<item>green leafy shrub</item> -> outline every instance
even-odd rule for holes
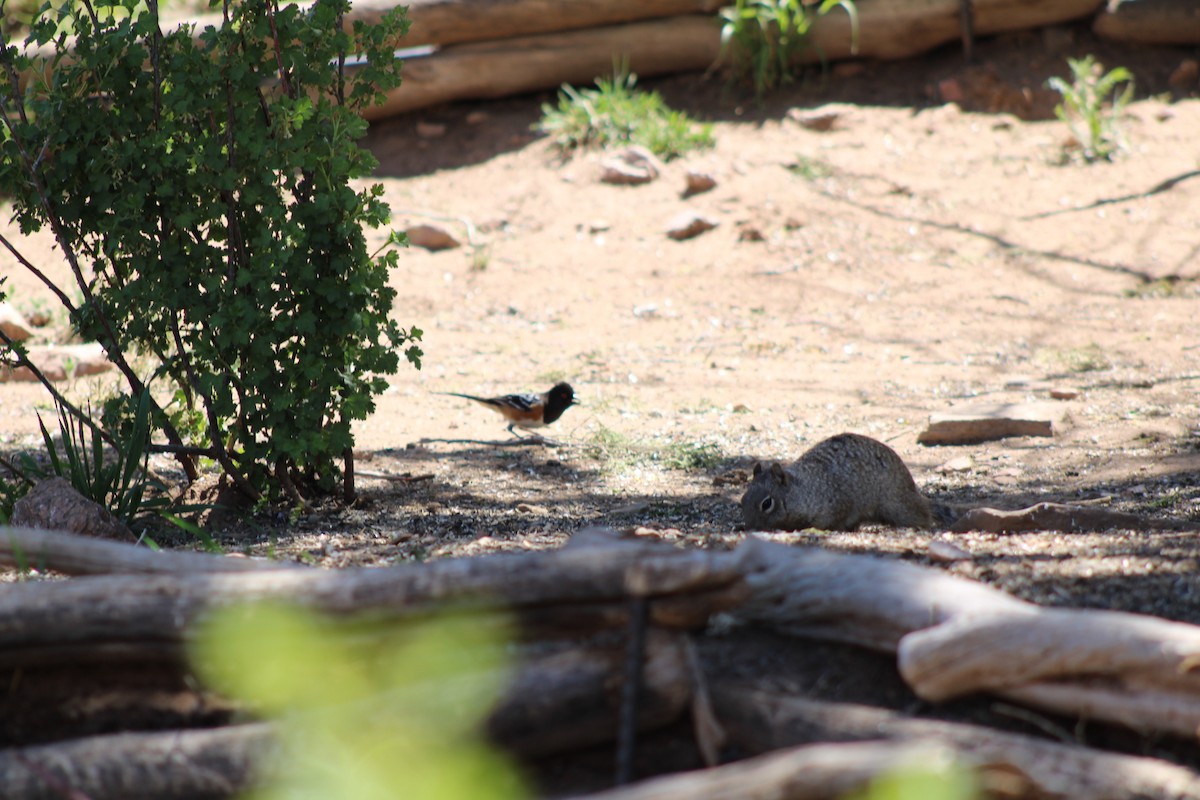
[[[691,150],[711,147],[713,143],[711,125],[697,124],[683,112],[669,108],[657,92],[646,92],[636,89],[637,76],[619,67],[612,77],[596,79],[596,89],[579,89],[563,84],[556,105],[547,103],[542,106],[542,119],[534,125],[535,130],[553,136],[558,146],[565,151],[590,146],[604,147],[623,144],[637,144],[668,160]]]
[[[1072,75],[1070,83],[1057,76],[1050,78],[1046,85],[1060,94],[1063,100],[1054,107],[1057,117],[1067,124],[1081,149],[1083,158],[1088,161],[1109,160],[1124,146],[1120,126],[1120,115],[1133,96],[1134,80],[1132,73],[1124,67],[1117,67],[1105,73],[1103,66],[1090,55],[1082,59],[1067,59]]]
[[[170,415],[151,399],[151,419],[192,476],[197,456],[213,457],[250,496],[333,489],[340,458],[350,458],[352,421],[366,417],[403,356],[419,368],[418,328],[404,329],[389,318],[395,294],[387,278],[398,257],[393,246],[368,254],[363,228],[383,226],[390,216],[379,185],[358,189],[351,182],[370,173],[376,161],[354,142],[366,132],[360,111],[400,83],[400,62],[392,55],[409,23],[399,7],[371,26],[356,20],[351,33],[341,26],[347,0],[318,0],[309,8],[257,0],[221,3],[224,24],[201,31],[160,29],[153,2],[147,11],[135,0],[120,0],[125,13],[97,16],[90,5],[44,6],[26,41],[27,47],[54,43],[58,52],[50,65],[37,65],[5,40],[0,51],[0,184],[12,190],[23,233],[49,225],[73,272],[82,302],[57,291],[79,334],[102,343],[124,377],[132,399],[160,380],[178,406]],[[151,356],[149,375],[133,367],[134,354]],[[361,65],[351,73],[343,65],[351,54],[360,54]],[[392,234],[387,245],[405,244],[403,235]],[[75,35],[69,58],[67,31]]]
[[[735,0],[734,4],[720,10],[722,59],[729,66],[733,80],[751,82],[759,99],[768,92],[794,80],[798,60],[810,47],[808,36],[814,18],[840,7],[850,15],[855,49],[857,40],[857,6],[850,0],[822,0],[818,3],[804,0]]]

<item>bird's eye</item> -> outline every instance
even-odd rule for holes
[[[765,497],[760,505],[760,510],[764,513],[770,513],[776,503],[772,497]]]

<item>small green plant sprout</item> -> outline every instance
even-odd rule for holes
[[[734,5],[723,8],[719,13],[722,51],[719,63],[729,65],[733,81],[751,81],[760,100],[766,93],[794,80],[799,59],[810,49],[808,35],[814,18],[824,15],[837,8],[845,10],[850,17],[852,29],[852,53],[857,49],[858,21],[856,4],[850,0],[822,0],[818,4],[808,0],[735,0]]]
[[[312,798],[471,800],[515,800],[528,794],[513,765],[482,742],[481,723],[495,702],[510,673],[505,653],[508,625],[467,615],[443,615],[407,623],[334,620],[305,610],[273,604],[230,607],[219,610],[199,629],[191,656],[200,676],[211,688],[245,703],[251,712],[274,722],[281,743],[264,785],[250,796],[256,800],[305,800]]]
[[[533,126],[536,131],[550,135],[563,152],[590,146],[602,148],[630,143],[641,145],[660,157],[669,160],[692,150],[712,147],[713,141],[711,125],[696,123],[685,113],[668,107],[658,92],[644,92],[636,88],[637,76],[618,64],[612,77],[596,79],[596,89],[580,89],[564,84],[559,93],[557,104],[543,103],[541,120]]]
[[[1090,55],[1082,59],[1067,59],[1072,75],[1070,83],[1057,76],[1049,78],[1046,85],[1060,94],[1063,100],[1055,106],[1057,118],[1066,123],[1081,149],[1081,155],[1086,161],[1109,160],[1125,146],[1120,127],[1121,114],[1133,96],[1134,80],[1132,73],[1124,67],[1117,67],[1105,73],[1103,66]]]

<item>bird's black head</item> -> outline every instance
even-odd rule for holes
[[[546,405],[544,411],[544,422],[548,424],[559,418],[567,408],[576,404],[572,387],[565,382],[560,382],[551,388],[547,394]]]
[[[575,404],[575,400],[573,388],[567,382],[559,382],[549,390],[549,399],[554,401],[558,405],[565,409],[565,408]]]

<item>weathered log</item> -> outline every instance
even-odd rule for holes
[[[557,654],[536,655],[520,663],[513,678],[485,726],[490,739],[506,750],[525,757],[540,757],[615,740],[618,723],[624,654],[624,637],[608,639],[573,647]],[[682,635],[652,629],[646,639],[641,691],[637,708],[637,726],[641,731],[662,727],[679,718],[692,700],[693,684],[687,662],[687,644]]]
[[[646,77],[678,72],[703,70],[713,64],[720,52],[719,29],[712,17],[693,15],[619,25],[450,46],[430,56],[405,60],[402,86],[390,92],[384,105],[371,107],[363,114],[369,119],[383,118],[418,108],[464,99],[491,99],[556,87],[564,83],[591,85],[595,78],[612,75],[615,61],[627,62],[631,72]]]
[[[748,553],[746,580],[751,597],[732,613],[739,619],[767,626],[790,635],[843,642],[894,653],[904,635],[962,616],[1036,613],[1037,607],[989,586],[933,569],[894,560],[832,553],[816,549],[794,548],[759,539],[747,539],[741,548]]]
[[[715,709],[731,740],[745,752],[758,753],[815,742],[888,740],[909,743],[925,742],[947,747],[971,764],[1008,765],[1032,783],[1034,791],[1019,794],[1023,797],[1069,797],[1075,800],[1123,800],[1134,796],[1151,800],[1200,796],[1200,776],[1188,769],[1157,759],[1131,756],[1039,739],[1029,736],[992,730],[981,726],[907,717],[895,712],[861,705],[823,702],[716,681],[710,688]]]
[[[1031,507],[1012,511],[1006,511],[983,507],[970,509],[951,525],[949,530],[956,532],[978,531],[1008,533],[1038,530],[1053,530],[1065,532],[1089,532],[1107,530],[1116,528],[1142,530],[1149,528],[1160,528],[1165,526],[1133,514],[1089,506],[1076,506],[1054,503],[1039,503]]]
[[[179,551],[153,551],[147,548],[66,533],[32,528],[0,526],[0,565],[23,569],[51,570],[69,575],[124,574],[189,574],[254,570],[296,568],[296,563],[232,557],[216,557],[212,555]]]
[[[982,618],[955,619],[905,636],[899,644],[898,661],[901,674],[919,696],[935,702],[978,691],[990,691],[1025,703],[1034,702],[1041,708],[1123,723],[1136,729],[1152,724],[1153,729],[1191,737],[1200,729],[1200,627],[1128,613],[1096,610],[1041,609],[1033,616],[998,615]]]
[[[406,0],[408,18],[412,24],[403,42],[406,47],[433,44],[439,45],[519,37],[696,13],[714,15],[722,4],[721,0],[575,0],[565,3],[554,0]],[[395,0],[353,0],[347,26],[354,20],[374,23],[398,4]],[[203,15],[186,20],[200,31],[209,25],[220,27],[221,15]]]
[[[127,649],[157,648],[167,657],[182,646],[193,623],[214,608],[244,601],[283,600],[332,614],[363,614],[397,617],[427,614],[444,604],[490,611],[499,606],[513,609],[524,622],[581,629],[576,613],[584,620],[619,626],[625,618],[619,607],[633,593],[654,599],[650,606],[651,623],[667,627],[693,627],[704,623],[712,612],[738,603],[741,571],[737,554],[679,550],[659,544],[633,541],[588,546],[604,539],[603,535],[576,534],[580,543],[558,551],[500,555],[373,569],[333,571],[299,569],[207,574],[85,577],[65,582],[28,582],[12,586],[0,595],[0,664],[45,663],[65,654],[78,659],[91,647],[111,658]]]
[[[1109,3],[1104,11],[1098,15],[1093,25],[1094,32],[1099,36],[1112,40],[1145,44],[1177,45],[1200,44],[1200,9],[1194,0],[1139,0],[1132,2],[1127,1],[1118,3]]]
[[[681,15],[655,20],[443,47],[438,53],[404,63],[404,83],[389,94],[385,105],[368,110],[367,117],[374,119],[449,101],[492,98],[556,87],[563,83],[589,84],[596,78],[611,74],[614,58],[628,58],[631,71],[643,77],[708,69],[720,56],[720,30],[711,16]],[[856,44],[849,15],[837,10],[814,19],[809,35],[812,45],[802,57],[802,61],[835,60],[852,57],[894,59],[912,57],[960,37],[960,0],[862,0],[858,5],[859,30]],[[1031,28],[1083,18],[1101,6],[1101,0],[1059,0],[1032,4],[1023,0],[974,0],[976,34],[983,35]]]
[[[629,786],[582,796],[578,800],[769,800],[837,800],[865,790],[876,778],[924,765],[944,768],[956,755],[951,748],[927,743],[875,741],[837,744],[820,744],[788,749],[705,770],[653,778]],[[996,781],[989,781],[987,773],[993,769],[990,765],[973,765],[985,786]],[[1020,780],[1007,765],[1001,765],[1002,776],[1008,785]],[[1023,795],[989,795],[994,796],[1027,796]]]
[[[261,723],[205,730],[173,731],[166,733],[126,733],[94,737],[50,745],[0,751],[0,784],[8,800],[57,800],[84,796],[92,800],[125,800],[129,798],[229,798],[254,786],[257,770],[274,746],[270,727]]]
[[[389,93],[385,105],[368,109],[366,116],[375,119],[441,103],[470,99],[487,99],[557,87],[564,83],[587,84],[612,72],[614,59],[627,58],[632,72],[644,77],[708,69],[720,56],[720,32],[710,0],[656,0],[650,3],[610,3],[603,0],[562,4],[538,0],[429,0],[412,4],[413,27],[405,46],[438,45],[437,53],[405,61],[403,85]],[[815,19],[810,30],[811,46],[801,58],[811,62],[852,57],[898,59],[917,55],[957,39],[961,33],[960,0],[859,0],[858,7],[859,30],[856,43],[849,17],[839,9]],[[1024,0],[973,0],[976,36],[1025,29],[1079,19],[1097,10],[1103,0],[1057,0],[1032,4]],[[376,19],[390,4],[375,0],[355,3],[347,21]],[[44,61],[54,53],[45,47],[34,56]],[[215,23],[212,18],[198,18],[199,26]]]
[[[844,642],[898,654],[901,673],[916,693],[932,701],[982,690],[1050,710],[1126,725],[1139,731],[1164,731],[1193,737],[1200,728],[1200,627],[1134,614],[1087,609],[1045,609],[999,591],[937,570],[884,559],[796,549],[748,539],[747,582],[752,598],[737,609],[734,616],[790,634]]]
[[[258,725],[221,728],[199,737],[190,731],[98,737],[16,750],[0,750],[0,782],[5,800],[64,797],[64,789],[80,791],[92,798],[159,797],[228,797],[245,787],[273,742],[272,727]],[[624,644],[621,635],[609,635],[555,649],[545,646],[517,648],[512,676],[484,726],[487,737],[504,750],[529,759],[613,741],[619,714]],[[693,693],[687,658],[687,643],[682,635],[651,630],[646,642],[636,726],[644,731],[670,724],[687,709]],[[385,693],[371,698],[371,707],[363,712],[374,714],[392,702],[399,714],[406,700],[403,688],[394,694]],[[224,782],[205,776],[207,770],[227,777]],[[164,759],[163,752],[175,752],[177,760]]]

